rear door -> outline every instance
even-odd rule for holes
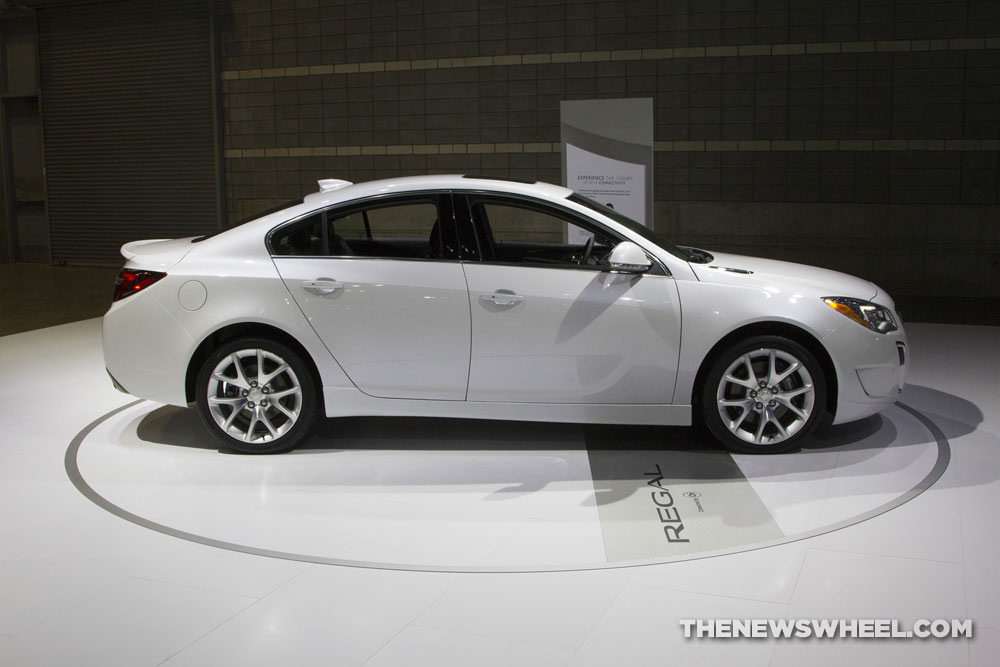
[[[425,193],[381,197],[313,214],[271,232],[269,242],[274,262],[290,293],[326,346],[360,390],[375,397],[465,400],[470,356],[470,316],[466,283],[458,255],[452,201],[449,193]]]

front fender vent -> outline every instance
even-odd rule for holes
[[[749,270],[730,267],[724,267],[712,265],[707,268],[718,270],[726,271],[726,272],[742,274],[748,275],[753,273],[753,271]]]

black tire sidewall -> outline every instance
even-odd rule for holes
[[[698,397],[701,420],[710,433],[730,451],[754,454],[777,454],[796,449],[806,437],[810,435],[820,422],[826,410],[827,392],[825,373],[813,353],[796,341],[777,335],[762,335],[746,339],[729,346],[713,359]],[[731,363],[739,356],[763,348],[774,348],[790,353],[802,362],[812,377],[815,394],[813,411],[805,425],[791,437],[780,443],[769,445],[753,445],[734,435],[723,422],[718,410],[716,395],[722,376]]]
[[[242,338],[228,341],[212,352],[203,363],[197,375],[195,391],[197,409],[208,429],[227,450],[248,454],[270,454],[288,451],[307,438],[317,417],[320,398],[311,369],[299,353],[281,343],[263,338]],[[212,370],[222,359],[238,350],[257,348],[271,352],[282,358],[294,372],[302,390],[302,407],[296,423],[278,439],[259,445],[239,441],[226,433],[216,424],[208,406],[207,387]]]

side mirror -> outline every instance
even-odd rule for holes
[[[626,273],[630,274],[645,273],[651,268],[652,264],[644,251],[633,242],[623,241],[613,248],[608,258],[608,270],[614,273]]]

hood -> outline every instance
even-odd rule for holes
[[[761,288],[772,288],[784,291],[791,289],[806,289],[816,292],[818,296],[845,296],[869,300],[874,298],[879,290],[869,281],[847,274],[831,270],[794,263],[711,251],[715,259],[707,264],[691,264],[699,281],[750,286]]]
[[[130,242],[123,245],[120,251],[131,268],[164,271],[174,265],[184,257],[194,246],[192,242],[195,237],[187,237],[179,239],[153,239]]]

